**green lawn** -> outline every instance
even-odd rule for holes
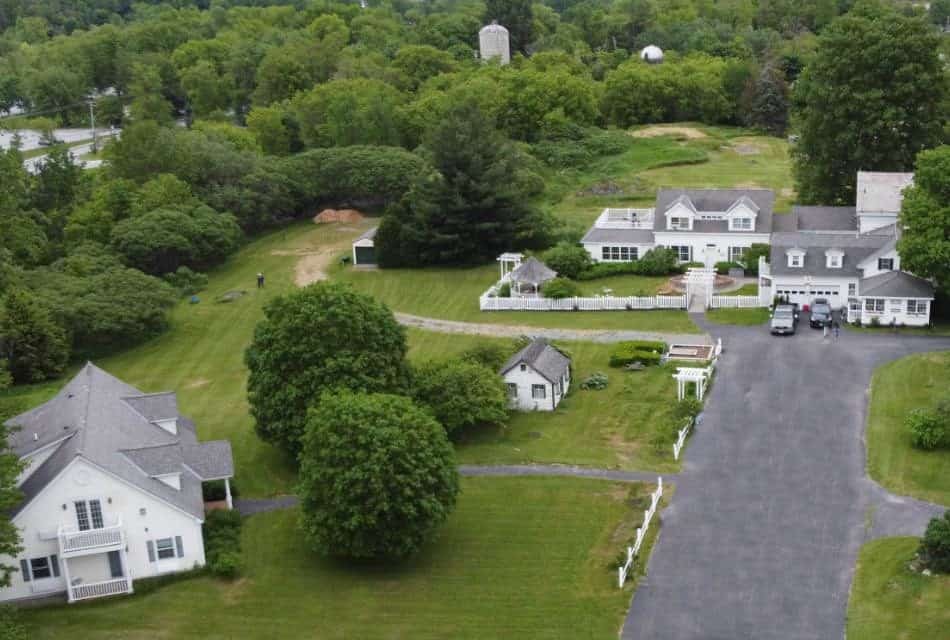
[[[659,290],[670,282],[669,276],[658,276],[618,275],[586,281],[576,281],[583,295],[588,296],[605,295],[605,289],[611,290],[610,295],[617,296],[649,296],[656,295]]]
[[[739,309],[729,308],[708,309],[705,316],[708,321],[718,324],[725,324],[749,326],[753,326],[766,323],[769,319],[770,310],[767,308],[743,308]]]
[[[934,640],[947,637],[950,627],[950,576],[924,576],[910,571],[907,567],[914,555],[920,539],[900,537],[875,540],[862,547],[850,596],[847,618],[847,637],[863,640]]]
[[[330,271],[332,278],[353,284],[356,289],[370,294],[386,303],[396,311],[417,315],[459,321],[539,327],[585,329],[620,329],[698,334],[699,330],[684,311],[669,310],[582,312],[481,312],[478,307],[478,297],[499,279],[497,264],[465,269],[442,268],[362,270],[336,264]],[[666,278],[641,278],[630,276],[630,282],[645,286],[655,285]],[[616,285],[626,278],[618,277],[585,282],[584,287],[601,287],[601,283],[608,282]]]
[[[887,364],[877,369],[873,377],[867,431],[868,455],[868,471],[872,478],[895,493],[912,496],[950,506],[950,449],[923,451],[913,447],[903,422],[909,411],[915,408],[932,406],[937,400],[950,394],[950,352],[937,352],[910,356]]]
[[[586,638],[608,640],[616,637],[634,587],[618,590],[612,561],[642,521],[642,497],[631,502],[631,486],[600,481],[559,478],[465,478],[458,507],[434,543],[407,564],[395,566],[330,562],[312,554],[297,529],[297,511],[290,510],[253,516],[245,522],[243,545],[246,569],[242,578],[232,583],[202,577],[176,583],[146,595],[24,612],[32,640],[58,639],[80,635],[89,639],[272,638]],[[635,496],[645,496],[653,486],[633,485]],[[661,527],[651,527],[649,547]]]
[[[758,284],[753,283],[743,285],[737,290],[718,293],[716,295],[741,296],[747,296],[758,295]]]
[[[347,245],[367,224],[359,228],[330,225],[317,226],[306,221],[261,237],[237,253],[225,264],[211,272],[207,289],[199,294],[201,302],[195,306],[183,300],[171,313],[171,328],[160,336],[136,348],[96,361],[99,366],[146,392],[175,390],[181,411],[195,420],[201,439],[225,438],[230,440],[234,451],[237,484],[243,496],[258,496],[289,492],[295,480],[294,464],[275,448],[261,441],[255,434],[246,399],[246,370],[243,364],[243,353],[252,336],[254,326],[263,316],[262,306],[267,301],[294,288],[293,275],[299,256],[297,252],[309,250],[314,245]],[[24,396],[24,409],[43,401],[55,393],[65,379],[32,387],[19,387],[6,393],[6,398]],[[227,305],[213,302],[221,294],[235,290],[247,291],[245,296]],[[261,270],[267,279],[264,290],[256,290],[255,274]]]
[[[672,458],[671,444],[655,447],[652,441],[665,427],[671,411],[676,402],[676,390],[671,367],[652,367],[640,372],[628,372],[607,367],[611,345],[586,342],[559,342],[572,356],[572,385],[569,393],[554,412],[514,412],[505,427],[480,427],[468,430],[455,442],[460,462],[476,464],[521,463],[565,463],[614,468],[665,472],[678,471],[679,465]],[[465,335],[438,334],[416,330],[409,330],[410,358],[415,359],[450,357],[476,344],[489,341],[509,345],[512,341]],[[602,371],[609,376],[609,386],[603,390],[580,390],[579,381],[596,371]]]

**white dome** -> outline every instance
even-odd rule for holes
[[[502,65],[510,63],[510,56],[509,33],[507,29],[494,21],[482,28],[479,33],[479,42],[480,56],[482,60],[498,59]]]
[[[507,35],[509,33],[507,29],[503,26],[499,24],[494,20],[492,23],[485,26],[480,30],[479,34],[488,34],[492,33],[503,34]]]
[[[662,50],[658,47],[654,45],[649,45],[641,50],[639,56],[642,60],[649,62],[659,62],[663,60],[664,55]]]

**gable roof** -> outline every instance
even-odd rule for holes
[[[865,213],[888,213],[897,214],[900,210],[903,197],[902,190],[913,183],[914,174],[907,172],[882,172],[858,171],[856,193],[856,208],[858,215]]]
[[[701,232],[720,233],[743,233],[729,230],[728,220],[694,220],[693,231],[673,231],[666,229],[666,212],[678,203],[688,201],[697,213],[709,212],[726,213],[739,202],[746,203],[756,213],[754,233],[767,233],[771,232],[775,196],[773,190],[761,189],[659,189],[657,196],[654,221],[654,230],[659,231],[679,233]]]
[[[771,235],[770,266],[773,275],[807,275],[821,277],[861,277],[858,265],[894,240],[894,235],[874,234],[803,232],[776,232]],[[785,257],[786,252],[792,249],[800,249],[805,251],[803,266],[799,268],[788,267]],[[844,254],[840,268],[827,268],[825,251],[829,249],[838,249]]]
[[[511,280],[521,283],[539,284],[555,278],[558,273],[545,265],[535,257],[531,256],[515,269],[511,271],[510,276]]]
[[[934,299],[934,286],[928,281],[904,272],[892,271],[861,279],[859,287],[859,295],[863,297],[886,297],[921,298]]]
[[[199,470],[189,465],[199,476],[183,473],[180,491],[150,476],[184,471],[187,459],[210,460],[210,470],[233,475],[230,447],[228,442],[198,443],[193,423],[178,415],[177,401],[173,393],[145,394],[88,362],[51,400],[5,422],[12,428],[8,439],[13,452],[22,458],[61,439],[54,453],[37,468],[20,487],[25,498],[13,512],[18,513],[48,484],[76,458],[81,457],[110,473],[196,517],[203,517],[202,480]],[[154,421],[177,418],[177,434],[173,434],[158,426]]]
[[[570,359],[557,349],[549,344],[546,339],[536,338],[527,346],[509,358],[500,371],[502,376],[519,364],[524,363],[531,367],[551,383],[556,383],[567,371],[570,365]]]
[[[610,243],[633,244],[643,244],[652,245],[654,242],[654,232],[649,229],[611,228],[602,228],[594,226],[589,229],[582,239],[580,243]]]
[[[794,205],[790,214],[777,215],[773,217],[773,232],[793,232],[797,231],[810,232],[850,232],[857,233],[858,229],[855,207],[824,206],[810,206]]]
[[[377,233],[379,227],[374,227],[364,232],[359,236],[358,236],[354,242],[357,242],[361,240],[373,240]]]

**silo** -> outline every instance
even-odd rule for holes
[[[662,63],[664,56],[663,51],[658,47],[654,45],[649,45],[641,50],[639,55],[640,59],[648,63],[655,64]]]
[[[510,60],[509,31],[495,20],[491,24],[487,25],[480,30],[479,34],[480,56],[482,60],[487,60],[491,58],[499,58],[502,64],[508,64]]]

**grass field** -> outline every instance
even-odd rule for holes
[[[719,293],[716,295],[741,296],[745,296],[758,295],[758,285],[753,283],[742,285],[740,288],[735,290]]]
[[[919,538],[882,538],[867,544],[861,550],[849,600],[847,619],[847,637],[863,640],[934,640],[947,637],[950,627],[950,576],[925,576],[909,571],[907,567],[919,544]]]
[[[769,308],[744,308],[740,309],[728,308],[708,309],[705,315],[706,320],[718,324],[725,324],[749,326],[753,326],[763,324],[769,320]]]
[[[339,638],[584,638],[608,640],[616,637],[633,588],[617,589],[615,568],[609,565],[642,520],[642,500],[630,501],[631,486],[599,481],[556,478],[464,478],[458,506],[435,542],[407,564],[396,566],[342,564],[313,556],[297,529],[297,511],[290,510],[257,515],[246,520],[243,542],[245,569],[243,577],[232,583],[201,577],[173,584],[146,595],[25,612],[31,640],[57,639],[80,635],[91,640],[110,639]],[[634,484],[635,496],[645,496],[654,487]],[[651,546],[660,527],[652,527],[647,542]]]
[[[939,399],[950,395],[950,352],[938,352],[910,356],[884,365],[877,370],[873,377],[867,431],[868,471],[872,478],[895,493],[912,496],[950,506],[950,449],[925,451],[914,448],[904,427],[904,417],[914,408],[931,406]]]
[[[357,289],[384,301],[394,310],[421,316],[460,321],[537,327],[587,329],[620,329],[682,333],[698,333],[699,329],[689,318],[685,311],[667,310],[642,311],[564,312],[481,312],[478,307],[478,298],[487,288],[498,280],[499,274],[497,264],[467,269],[438,268],[361,270],[335,263],[330,272],[332,278],[350,283]],[[659,286],[667,278],[648,278],[629,276],[608,278],[582,283],[585,287],[601,287],[608,282],[619,293],[619,287],[646,288]]]

